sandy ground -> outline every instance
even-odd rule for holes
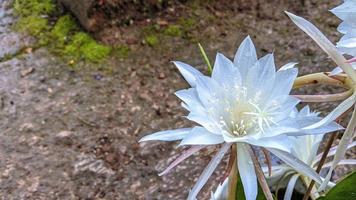
[[[0,0],[0,104],[0,195],[0,199],[184,199],[210,157],[211,149],[194,156],[180,165],[171,173],[160,178],[157,174],[161,171],[183,150],[176,147],[176,143],[167,143],[155,142],[138,144],[139,138],[148,133],[159,130],[190,126],[189,122],[182,117],[186,114],[173,94],[176,90],[188,87],[170,61],[175,60],[184,61],[206,71],[197,47],[196,42],[183,38],[169,37],[159,38],[162,44],[153,48],[139,42],[131,45],[131,54],[127,59],[110,58],[101,64],[76,63],[74,67],[67,64],[60,58],[50,54],[45,48],[26,50],[34,41],[29,37],[13,32],[10,28],[14,20],[8,1]],[[232,57],[243,38],[247,35],[252,36],[260,56],[274,51],[277,67],[292,61],[299,62],[300,75],[313,71],[328,71],[334,67],[325,54],[309,39],[290,22],[282,11],[287,10],[302,15],[315,23],[335,42],[340,36],[335,30],[340,21],[327,11],[336,5],[341,1],[322,2],[308,0],[303,6],[300,1],[275,1],[259,4],[253,3],[229,4],[229,1],[200,7],[194,10],[187,5],[182,10],[195,15],[199,20],[199,27],[191,32],[205,47],[212,59],[217,51]],[[226,166],[222,164],[198,199],[207,199]],[[300,89],[299,93],[325,93],[335,91],[332,87]],[[313,108],[324,113],[337,104],[313,104]],[[127,28],[131,31],[141,28],[134,26]],[[206,20],[212,15],[216,19],[211,21]]]

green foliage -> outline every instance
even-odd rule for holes
[[[163,33],[166,35],[174,37],[181,37],[183,35],[183,31],[182,31],[180,26],[178,25],[169,25],[164,31]]]
[[[157,37],[158,36],[153,35],[149,35],[145,37],[145,41],[148,45],[154,47],[152,46],[156,46],[159,42],[159,41]]]
[[[44,18],[37,16],[31,16],[33,15],[25,17],[19,19],[19,20],[15,26],[15,29],[20,32],[26,32],[33,36],[36,36],[43,35],[44,31],[47,31],[49,28],[48,24],[48,20]]]
[[[49,23],[48,20],[44,15],[51,15],[55,10],[55,3],[51,0],[15,0],[13,5],[16,13],[19,17],[18,21],[13,27],[18,31],[25,32],[37,38],[39,46],[47,46],[52,52],[57,53],[75,60],[82,59],[93,62],[97,62],[101,61],[109,55],[111,51],[110,47],[98,43],[87,34],[83,32],[79,32],[79,29],[74,20],[70,15],[65,15],[60,17],[52,27]],[[123,50],[121,50],[121,54],[128,54]]]
[[[53,12],[55,8],[55,6],[52,0],[15,0],[13,5],[16,13],[17,14],[21,16],[29,16],[31,15],[36,16],[43,15],[47,15]]]
[[[65,46],[64,51],[65,54],[74,58],[74,59],[83,58],[93,62],[98,62],[102,60],[107,57],[110,53],[111,52],[111,48],[107,46],[98,43],[87,34],[83,32],[77,32],[73,37],[71,41]]]
[[[342,180],[325,195],[325,196],[318,198],[318,200],[347,200],[356,199],[356,171],[355,171],[349,175]]]
[[[65,15],[61,17],[60,17],[57,21],[50,33],[50,34],[56,41],[57,42],[63,44],[67,41],[68,41],[70,33],[77,29],[77,26],[75,22],[71,16],[69,15]]]

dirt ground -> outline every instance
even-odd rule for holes
[[[180,6],[178,15],[194,16],[198,23],[195,29],[188,33],[193,37],[159,37],[160,44],[153,47],[143,44],[139,33],[147,24],[134,24],[128,27],[103,31],[98,37],[105,42],[114,41],[118,42],[126,41],[132,51],[127,58],[121,59],[113,56],[101,64],[77,63],[72,67],[59,57],[50,54],[45,48],[35,49],[25,48],[34,43],[32,38],[13,32],[10,27],[14,19],[9,1],[0,0],[0,194],[0,199],[118,199],[122,200],[131,199],[184,199],[210,158],[210,153],[206,151],[189,159],[180,165],[171,173],[160,178],[157,174],[161,171],[183,150],[176,147],[176,143],[151,142],[138,144],[139,138],[154,131],[190,126],[192,124],[182,117],[186,114],[173,92],[188,86],[170,61],[177,60],[187,62],[206,72],[196,42],[202,42],[212,61],[217,50],[232,58],[242,38],[248,35],[252,37],[260,56],[274,51],[277,67],[292,61],[299,63],[300,75],[315,71],[328,71],[334,67],[327,57],[306,35],[296,28],[283,12],[286,10],[303,16],[315,23],[335,43],[340,36],[336,31],[339,20],[328,11],[342,1],[326,1],[306,0],[304,4],[300,1],[270,0],[261,3],[245,1],[224,1],[195,4],[189,2]],[[210,192],[219,181],[224,169],[223,163],[218,171],[201,193],[198,199],[208,199]],[[326,87],[299,90],[300,93],[328,93],[336,90]],[[336,105],[320,103],[312,107],[324,113]]]

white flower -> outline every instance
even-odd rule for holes
[[[299,170],[303,171],[317,181],[321,181],[318,175],[301,162],[293,158],[288,154],[290,147],[288,136],[296,136],[308,134],[319,134],[336,130],[342,128],[335,123],[329,123],[304,132],[302,128],[309,126],[321,120],[318,116],[291,116],[291,113],[299,102],[299,100],[289,95],[298,71],[289,63],[276,72],[273,55],[269,54],[257,60],[255,48],[249,36],[247,37],[240,46],[234,58],[233,62],[221,54],[217,54],[211,77],[205,76],[194,68],[181,62],[174,62],[183,76],[191,86],[191,88],[178,91],[176,95],[183,101],[182,106],[189,111],[188,119],[199,124],[199,126],[174,130],[162,131],[144,137],[139,141],[159,140],[168,141],[181,140],[180,145],[195,145],[181,156],[173,163],[162,174],[167,172],[181,161],[207,145],[213,145],[224,144],[206,168],[189,194],[188,199],[194,199],[206,182],[230,147],[232,143],[237,143],[237,163],[247,200],[254,200],[257,195],[257,180],[253,164],[245,145],[253,145],[266,148],[286,162]]]
[[[346,53],[355,57],[356,55],[356,1],[354,0],[344,0],[344,3],[332,9],[331,12],[333,13],[343,21],[338,27],[338,31],[344,35],[337,44],[337,46],[342,52]]]
[[[285,195],[284,200],[290,200],[294,189],[304,192],[310,183],[310,179],[303,174],[297,171],[291,167],[282,163],[281,165],[273,166],[272,169],[272,176],[268,177],[268,168],[264,167],[263,169],[268,179],[269,185],[274,188],[279,189],[275,187],[287,187]],[[317,155],[318,148],[323,138],[324,134],[317,135],[308,135],[295,137],[291,137],[291,154],[311,167],[316,169],[319,161],[320,161],[322,154]],[[306,116],[317,116],[317,113],[311,113],[309,107],[305,106],[297,115],[301,117]],[[356,164],[356,160],[349,159],[343,160],[338,165],[347,164]],[[335,155],[336,147],[333,147],[329,152],[328,156],[332,156]],[[348,146],[348,149],[354,147],[356,143],[355,141]],[[330,167],[331,163],[325,163],[322,168]],[[331,181],[328,185],[332,187],[334,185]],[[296,186],[297,182],[299,184]]]
[[[356,0],[345,0],[344,3],[332,9],[331,12],[344,21],[338,26],[338,31],[344,35],[337,44],[338,49],[342,52],[355,57],[355,58],[351,59],[350,62],[356,62]],[[342,69],[340,67],[336,67],[331,73],[331,75],[335,75],[341,73]],[[356,63],[353,63],[352,66],[355,70],[356,68]]]

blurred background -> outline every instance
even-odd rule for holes
[[[197,46],[200,42],[213,62],[218,51],[232,58],[241,41],[249,34],[253,40],[260,56],[273,52],[278,67],[288,62],[298,62],[299,75],[314,72],[332,70],[335,66],[322,50],[290,21],[284,13],[286,10],[306,18],[314,23],[335,43],[341,36],[336,30],[340,21],[328,11],[343,1],[339,0],[328,1],[310,0],[224,0],[217,1],[187,0],[176,1],[167,0],[71,0],[0,0],[0,199],[184,199],[210,158],[210,154],[214,149],[207,150],[185,161],[169,174],[162,177],[157,176],[184,148],[176,148],[177,143],[152,142],[139,144],[138,140],[146,134],[160,130],[177,128],[193,125],[182,117],[187,114],[173,92],[188,86],[170,61],[177,60],[188,63],[206,73],[207,69]],[[202,191],[199,199],[208,199],[219,182],[226,166],[222,163],[220,168]],[[334,92],[339,90],[325,86],[298,90],[301,94]],[[318,103],[311,106],[316,110],[324,113],[333,108],[335,104]],[[346,172],[348,168],[338,168],[333,178]]]

